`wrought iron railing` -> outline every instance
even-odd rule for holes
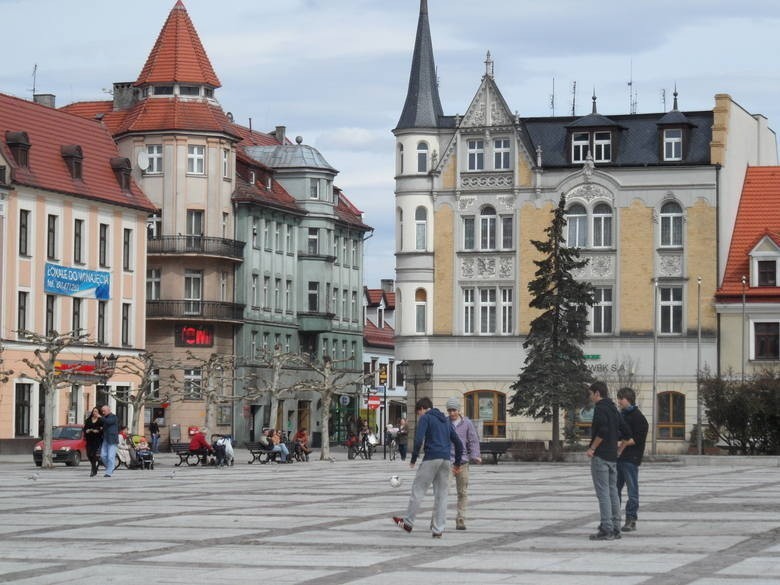
[[[149,300],[146,304],[147,318],[178,318],[187,319],[239,321],[243,318],[244,305],[240,304],[217,301],[187,300]]]
[[[175,236],[160,236],[148,238],[147,249],[148,254],[201,254],[242,259],[245,242],[230,239],[193,235],[179,235]]]

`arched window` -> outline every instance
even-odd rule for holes
[[[427,246],[427,211],[425,207],[421,206],[415,210],[415,250],[426,250]]]
[[[685,436],[685,395],[681,393],[672,391],[659,393],[657,397],[658,407],[657,427],[658,437],[661,439],[667,439],[684,440]]]
[[[482,437],[506,437],[506,395],[500,392],[488,390],[477,390],[464,394],[465,415],[472,420],[482,420]]]
[[[403,213],[402,209],[398,208],[397,211],[397,222],[398,226],[397,237],[397,248],[396,246],[397,251],[403,251]]]
[[[582,248],[587,246],[587,213],[585,207],[580,204],[573,204],[566,212],[567,226],[568,230],[567,237],[567,245],[570,247],[577,247]]]
[[[417,171],[420,173],[424,173],[428,171],[428,147],[427,143],[423,142],[419,142],[417,146]]]
[[[402,144],[398,144],[398,167],[397,174],[401,175],[404,171],[404,149]]]
[[[420,288],[415,291],[415,332],[424,334],[426,331],[427,307],[427,294],[424,288]]]
[[[593,210],[593,247],[612,247],[612,209],[607,203],[598,203]]]
[[[682,232],[683,220],[683,216],[682,209],[678,203],[671,201],[664,204],[661,208],[660,218],[661,220],[661,246],[674,247],[679,247],[683,245],[683,236]]]
[[[486,250],[492,250],[496,248],[496,212],[494,208],[490,206],[485,206],[480,213],[480,239],[481,249]]]

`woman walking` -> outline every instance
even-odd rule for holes
[[[103,430],[103,422],[97,407],[94,407],[84,423],[84,433],[86,444],[86,450],[88,458],[91,464],[91,472],[90,476],[93,477],[97,475],[97,471],[100,460],[100,451],[102,442]]]

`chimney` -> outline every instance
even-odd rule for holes
[[[394,279],[381,279],[381,289],[385,292],[393,292],[394,288]]]
[[[114,111],[126,109],[134,105],[137,101],[137,91],[133,86],[133,82],[115,82],[113,85],[113,109]]]
[[[33,101],[38,104],[51,108],[55,108],[55,104],[56,96],[53,94],[33,94]]]
[[[281,144],[285,144],[286,132],[286,126],[276,126],[275,132],[274,133],[276,138]]]

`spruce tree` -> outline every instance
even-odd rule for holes
[[[567,222],[565,216],[565,199],[562,194],[550,226],[545,230],[547,241],[531,241],[542,256],[541,260],[535,261],[537,268],[535,279],[527,284],[532,297],[529,306],[541,312],[531,323],[529,335],[523,345],[527,352],[524,367],[517,380],[511,387],[515,392],[510,401],[510,414],[520,414],[552,423],[552,457],[557,460],[560,456],[560,409],[572,410],[582,403],[587,384],[592,381],[592,374],[585,364],[582,345],[586,339],[589,307],[593,305],[593,292],[590,283],[576,281],[571,272],[586,266],[588,260],[580,260],[579,249],[566,246],[564,232]]]

